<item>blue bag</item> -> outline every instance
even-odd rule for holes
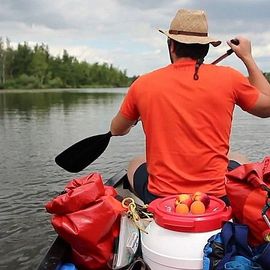
[[[270,243],[266,243],[255,248],[251,248],[248,244],[248,228],[246,225],[229,222],[226,222],[223,226],[221,232],[209,238],[207,243],[204,248],[203,266],[203,270],[227,270],[231,269],[244,270],[265,270],[269,269],[270,263]]]

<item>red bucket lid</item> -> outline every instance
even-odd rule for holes
[[[221,200],[213,196],[209,196],[210,202],[204,214],[196,215],[191,213],[185,214],[180,214],[175,212],[175,204],[176,196],[175,195],[162,198],[160,198],[153,201],[148,205],[148,210],[154,214],[154,219],[156,223],[160,226],[170,230],[185,232],[205,232],[214,230],[222,228],[223,223],[231,219],[232,215],[232,211],[231,207],[227,207],[225,203]]]

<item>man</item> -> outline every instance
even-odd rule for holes
[[[234,106],[237,105],[247,112],[260,117],[270,117],[270,86],[253,59],[251,52],[251,43],[243,37],[236,37],[241,43],[237,46],[227,41],[229,45],[246,66],[249,76],[249,80],[233,68],[203,64],[203,60],[208,51],[209,45],[217,46],[222,42],[208,36],[207,20],[204,11],[179,10],[172,22],[168,31],[159,30],[168,37],[168,48],[172,64],[140,77],[133,83],[128,92],[118,113],[111,122],[111,129],[112,135],[126,135],[134,123],[140,118],[146,138],[146,157],[138,157],[131,162],[128,169],[128,178],[135,192],[144,202],[148,203],[158,197],[182,193],[192,193],[199,190],[226,200],[226,196],[224,184],[224,176],[227,170],[228,163],[229,142]],[[239,163],[229,163],[234,166]]]

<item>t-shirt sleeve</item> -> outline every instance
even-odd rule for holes
[[[239,72],[234,70],[233,75],[234,81],[233,79],[235,95],[236,100],[236,104],[242,108],[243,110],[248,111],[253,108],[259,96],[259,91],[255,87],[251,85],[248,79]]]
[[[135,83],[133,83],[129,89],[126,96],[125,97],[120,108],[120,111],[123,116],[130,120],[136,120],[139,118],[139,114],[136,101],[136,97],[135,93],[136,89]]]

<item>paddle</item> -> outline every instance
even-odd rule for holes
[[[85,168],[98,158],[106,149],[110,141],[111,135],[111,131],[107,133],[93,136],[82,140],[74,144],[65,150],[61,153],[55,158],[55,162],[61,167],[66,170],[70,172],[75,173],[79,172]],[[229,55],[233,53],[232,48],[223,55],[213,62],[212,64],[216,64]],[[238,46],[239,40],[231,40],[231,42]]]
[[[211,63],[211,64],[215,64],[214,65],[218,63],[228,56],[232,54],[234,51],[232,49],[228,49],[230,50],[227,50],[227,52],[221,56]],[[232,39],[231,42],[232,43],[235,45],[239,45],[239,40],[237,39]]]
[[[79,172],[88,166],[102,154],[108,145],[112,135],[109,131],[108,133],[92,136],[84,139],[74,144],[62,152],[55,158],[55,162],[61,167],[66,170],[70,172],[75,173]]]

